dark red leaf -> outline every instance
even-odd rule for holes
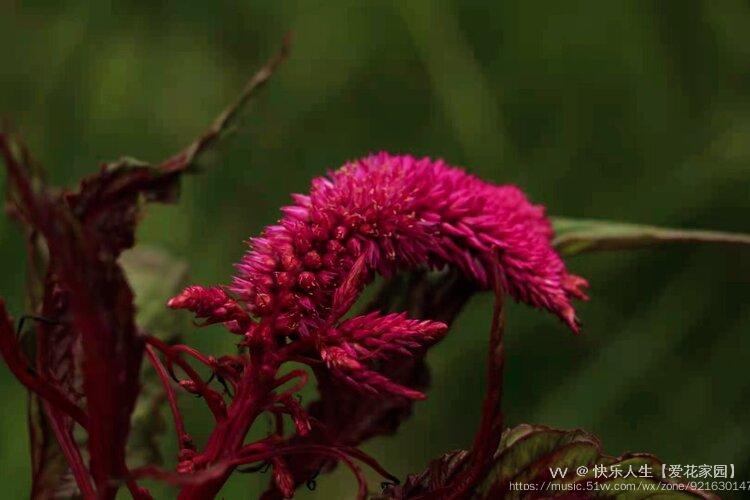
[[[580,430],[561,430],[523,424],[503,433],[499,446],[486,460],[485,473],[468,489],[462,489],[462,484],[472,466],[473,452],[457,451],[448,453],[431,462],[425,471],[407,477],[403,485],[389,487],[380,498],[395,500],[438,498],[466,498],[491,500],[503,498],[517,498],[525,491],[534,493],[534,498],[590,498],[595,496],[612,497],[616,491],[639,492],[637,498],[669,493],[670,498],[694,498],[715,499],[714,494],[692,488],[682,480],[665,479],[661,475],[662,462],[652,455],[628,453],[616,458],[603,453],[600,442],[595,436]],[[525,490],[511,490],[511,484],[527,486]],[[610,478],[596,472],[595,466],[601,468]],[[620,477],[614,477],[614,467],[621,471]],[[680,489],[664,487],[681,483]],[[551,468],[558,470],[557,477],[552,477]],[[630,490],[624,490],[624,485],[629,485]],[[560,469],[566,470],[561,478]]]

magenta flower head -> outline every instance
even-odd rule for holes
[[[380,153],[350,163],[324,177],[313,180],[310,195],[293,195],[293,204],[282,209],[283,216],[277,224],[267,227],[261,236],[249,240],[250,249],[237,266],[238,273],[229,289],[250,315],[244,316],[232,298],[215,288],[189,287],[169,305],[190,309],[209,322],[224,322],[231,330],[253,339],[287,337],[314,343],[322,360],[334,371],[365,390],[395,392],[388,381],[362,367],[366,360],[395,351],[404,352],[435,340],[447,329],[444,324],[409,320],[402,315],[366,316],[337,323],[353,304],[362,288],[378,274],[388,277],[401,270],[453,267],[475,281],[480,288],[489,288],[497,266],[502,288],[518,300],[554,313],[576,332],[579,328],[571,299],[585,299],[586,280],[568,273],[564,264],[551,245],[553,230],[541,206],[531,204],[516,186],[491,184],[438,160]],[[414,393],[404,387],[403,396],[416,397]]]

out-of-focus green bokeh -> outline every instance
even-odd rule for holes
[[[293,55],[249,108],[240,132],[220,150],[213,168],[186,180],[179,205],[151,207],[139,240],[163,247],[188,260],[196,283],[226,283],[245,247],[242,241],[276,219],[290,192],[306,191],[311,178],[348,160],[378,150],[437,156],[495,182],[516,183],[552,214],[750,232],[750,6],[744,1],[390,2],[56,2],[0,0],[0,112],[23,136],[54,182],[69,186],[103,162],[125,154],[157,162],[187,143],[233,98],[249,75],[276,50],[285,31],[294,31]],[[750,480],[750,307],[750,251],[717,247],[674,247],[575,257],[568,266],[591,281],[591,302],[580,306],[584,332],[576,338],[551,316],[516,304],[509,309],[506,409],[508,425],[526,422],[588,429],[601,437],[608,452],[651,451],[671,464],[735,464],[738,480]],[[365,447],[399,477],[421,469],[432,456],[471,443],[483,390],[484,356],[491,303],[486,295],[473,300],[448,338],[429,355],[434,377],[428,401],[416,405],[414,416],[395,437],[375,439]],[[4,368],[0,368],[0,481],[3,499],[27,497],[30,485],[25,393]],[[19,230],[4,217],[0,219],[0,292],[16,315],[21,313],[25,258]],[[351,498],[355,482],[345,471],[319,478],[317,492],[300,491],[301,498]],[[223,492],[227,499],[255,498],[268,477],[256,474],[235,476]],[[192,342],[213,353],[231,350],[233,338],[215,329],[187,332]],[[206,436],[208,419],[194,400],[185,402],[196,410],[189,422],[199,442]],[[171,498],[175,494],[161,487],[158,497]]]

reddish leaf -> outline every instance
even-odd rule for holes
[[[281,52],[252,77],[237,100],[219,115],[207,131],[181,151],[156,167],[127,158],[102,166],[101,171],[85,179],[77,192],[58,194],[46,189],[26,150],[5,134],[0,134],[0,152],[4,156],[9,176],[8,209],[27,227],[30,261],[29,286],[32,312],[54,319],[52,323],[38,326],[36,364],[40,374],[33,376],[14,336],[3,333],[3,354],[16,375],[32,389],[55,401],[54,405],[45,404],[44,410],[69,463],[78,464],[73,471],[84,493],[89,497],[86,472],[72,436],[72,421],[65,415],[79,413],[77,421],[85,418],[74,402],[83,391],[93,421],[88,436],[92,470],[102,499],[113,496],[118,486],[116,479],[125,475],[124,448],[134,401],[138,393],[138,375],[143,343],[136,331],[132,293],[117,261],[119,254],[133,245],[135,228],[144,201],[172,201],[176,197],[179,177],[232,126],[241,109],[259,87],[263,86],[288,53],[288,38]],[[54,470],[59,453],[43,420],[31,421],[34,478],[52,478],[47,465]],[[35,483],[34,490],[37,497],[51,496],[57,489],[52,480]],[[51,388],[43,382],[47,376],[55,379],[60,387]],[[46,249],[39,242],[40,233],[46,241]]]
[[[115,257],[123,250],[133,246],[135,231],[143,201],[173,202],[176,198],[180,171],[167,171],[130,160],[120,160],[113,163],[103,165],[98,173],[92,175],[83,180],[77,193],[67,193],[64,198],[77,219],[83,227],[102,236],[101,242]]]
[[[496,451],[488,458],[485,474],[468,490],[457,495],[466,472],[471,466],[472,452],[451,452],[431,462],[424,472],[408,476],[403,485],[390,487],[380,498],[399,500],[423,498],[470,498],[481,499],[518,498],[525,491],[534,491],[536,496],[547,498],[575,498],[612,497],[616,491],[626,491],[635,498],[644,498],[669,492],[670,498],[716,498],[713,494],[692,488],[680,480],[672,480],[661,477],[661,461],[651,455],[629,453],[616,458],[602,453],[600,441],[594,436],[581,430],[564,431],[546,427],[523,424],[515,428],[506,430]],[[564,477],[552,477],[551,469],[565,469]],[[601,471],[612,476],[617,468],[621,473],[618,477],[603,477]],[[511,484],[525,486],[525,490],[511,489]],[[595,467],[601,468],[599,473],[595,472]],[[681,483],[679,489],[673,485]],[[623,477],[631,471],[630,477]]]

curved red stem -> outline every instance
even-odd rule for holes
[[[177,399],[168,374],[165,368],[154,351],[153,346],[146,345],[146,353],[150,362],[154,368],[164,388],[173,418],[174,423],[179,445],[181,449],[188,438],[185,428],[184,422],[178,406]]]
[[[169,361],[179,366],[185,373],[195,384],[197,392],[203,397],[212,413],[217,420],[222,420],[226,418],[226,409],[219,401],[224,401],[220,394],[212,390],[208,386],[190,364],[180,357],[179,352],[174,352],[170,345],[152,336],[146,336],[146,343],[162,352]]]
[[[88,417],[84,410],[74,403],[45,377],[37,373],[24,355],[17,339],[5,306],[4,301],[0,298],[0,354],[15,377],[30,390],[70,417],[85,429],[88,429]]]
[[[170,346],[172,350],[189,355],[208,367],[214,369],[214,363],[212,363],[208,357],[204,355],[194,348],[184,344],[176,344]]]
[[[308,373],[303,370],[294,370],[277,379],[274,383],[274,388],[278,388],[287,382],[296,378],[300,379],[296,384],[289,389],[278,395],[277,394],[277,399],[282,399],[291,396],[302,389],[307,383],[309,379]]]
[[[84,463],[79,450],[75,444],[72,437],[62,424],[60,410],[53,406],[48,401],[43,401],[48,420],[73,475],[77,485],[82,495],[85,500],[92,500],[96,498],[96,494],[92,483],[90,474]]]

